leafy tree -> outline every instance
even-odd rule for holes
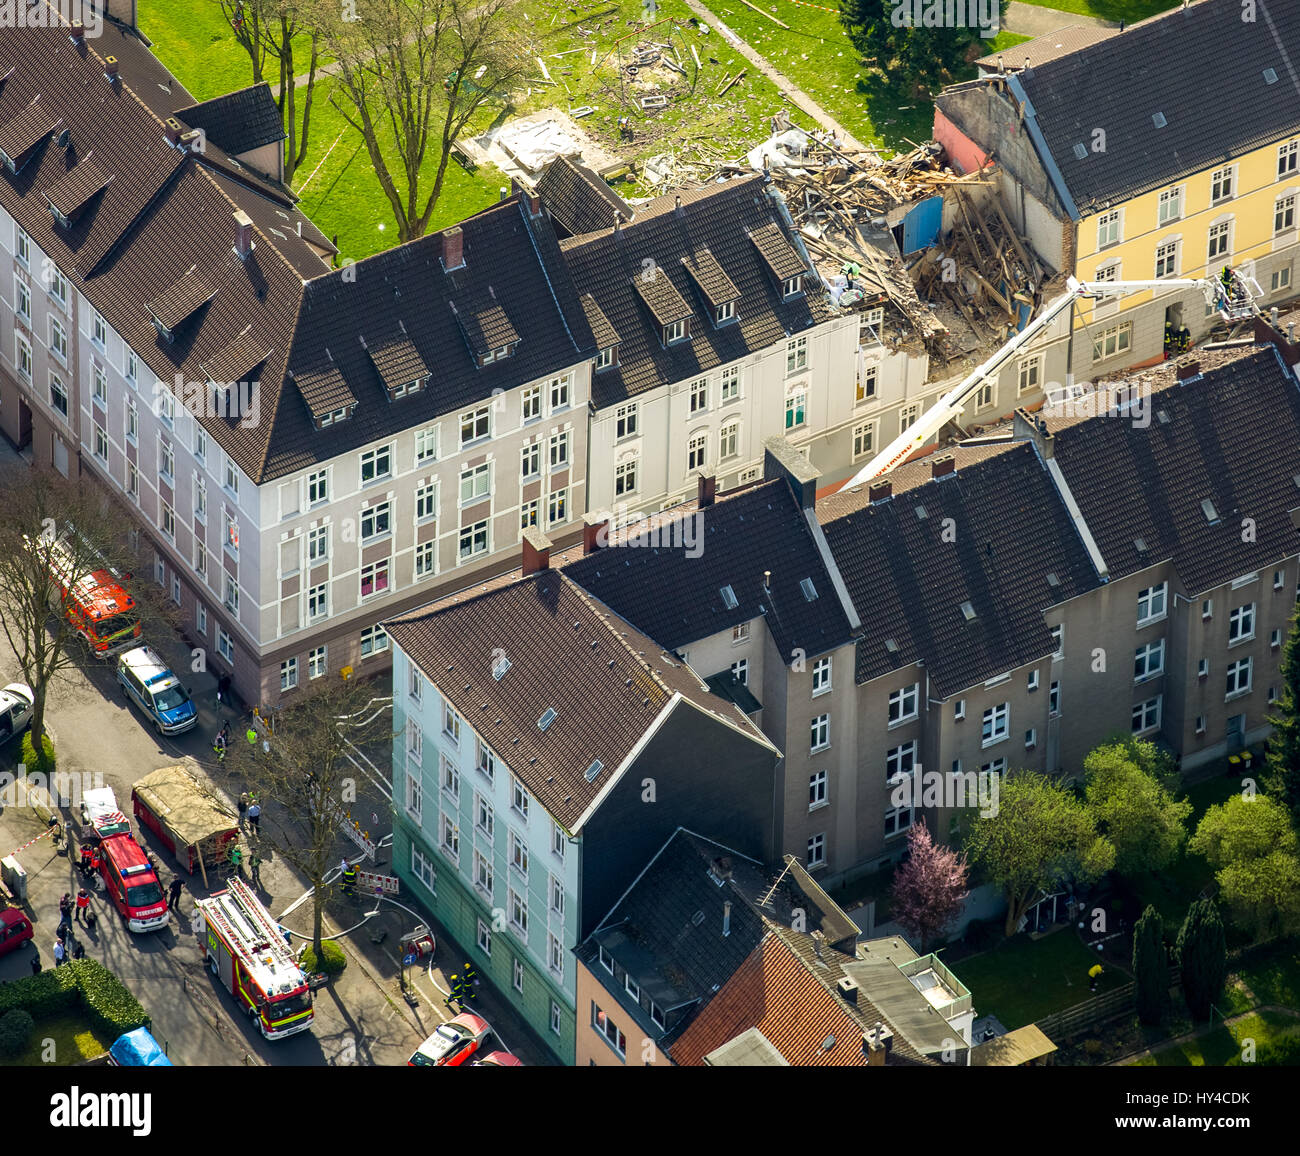
[[[1300,859],[1292,852],[1275,850],[1264,856],[1238,860],[1227,864],[1216,873],[1221,898],[1235,924],[1248,931],[1256,942],[1300,931]]]
[[[935,845],[923,820],[908,833],[909,851],[907,860],[895,871],[892,887],[891,903],[894,916],[907,932],[919,940],[922,952],[926,951],[928,944],[941,934],[957,914],[969,892],[967,885],[968,869],[964,857],[949,848]]]
[[[1297,846],[1297,837],[1288,812],[1276,800],[1260,795],[1249,796],[1235,795],[1222,804],[1209,807],[1188,844],[1190,851],[1204,856],[1216,870],[1232,863],[1261,858],[1275,851],[1294,853]]]
[[[1215,903],[1209,899],[1198,899],[1190,907],[1178,935],[1177,948],[1181,969],[1181,984],[1186,1001],[1194,1019],[1208,1019],[1212,1005],[1222,992],[1227,971],[1226,940],[1223,924]]]
[[[1300,631],[1297,627],[1297,615],[1293,614],[1280,664],[1282,688],[1274,713],[1269,719],[1274,729],[1269,741],[1264,771],[1261,777],[1265,790],[1284,804],[1296,818],[1300,819]]]
[[[1085,883],[1097,879],[1115,865],[1115,848],[1106,837],[1098,833],[1095,820],[1084,804],[1063,786],[1042,774],[1023,772],[1009,775],[1002,783],[997,813],[975,816],[965,846],[972,863],[979,865],[989,880],[1002,888],[1008,904],[1005,934],[1014,935],[1027,911],[1040,894],[1070,879]]]
[[[222,767],[234,794],[251,787],[264,809],[257,841],[280,855],[305,877],[314,894],[313,946],[317,959],[323,959],[322,935],[327,876],[340,861],[340,829],[356,799],[355,767],[349,756],[350,742],[360,746],[392,736],[383,712],[376,709],[373,685],[358,678],[333,677],[316,680],[295,694],[273,720],[273,733],[267,741],[248,742],[236,733]],[[280,805],[273,817],[266,814],[270,801]]]
[[[1168,785],[1169,773],[1164,757],[1152,744],[1130,738],[1098,747],[1084,759],[1086,801],[1101,830],[1116,848],[1116,869],[1121,875],[1132,876],[1168,867],[1186,838],[1186,822],[1193,808],[1188,800],[1176,801]]]
[[[1158,1024],[1168,1010],[1169,996],[1169,980],[1164,939],[1163,919],[1154,906],[1148,906],[1135,925],[1132,962],[1136,985],[1136,1001],[1139,1018],[1143,1024]]]
[[[325,46],[338,67],[338,91],[330,101],[364,140],[369,159],[395,215],[401,243],[424,235],[441,194],[453,145],[483,104],[508,92],[531,58],[518,30],[523,27],[510,0],[368,0],[357,19],[335,10],[323,18]],[[422,170],[430,152],[438,159],[431,183]]]
[[[320,24],[315,12],[323,2],[334,8],[339,0],[215,0],[231,25],[235,38],[250,57],[254,85],[264,81],[268,55],[278,62],[279,86],[277,102],[288,138],[284,150],[284,183],[292,184],[294,174],[305,158],[308,145],[310,118],[319,61]],[[295,81],[295,52],[298,48],[309,52],[308,79],[302,97],[301,129],[298,114],[299,95]]]
[[[840,0],[840,22],[854,47],[865,57],[874,58],[882,71],[899,73],[933,85],[948,80],[966,61],[989,51],[990,41],[981,37],[979,27],[942,27],[944,3],[940,0]],[[1009,0],[1000,0],[998,28],[1002,28]],[[916,26],[910,26],[907,17],[917,17]]]

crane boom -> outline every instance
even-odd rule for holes
[[[1206,291],[1207,302],[1217,305],[1225,320],[1239,320],[1259,313],[1248,286],[1254,282],[1236,272],[1240,293],[1231,296],[1219,278],[1094,281],[1082,281],[1068,277],[1066,293],[1053,301],[988,359],[939,400],[910,427],[902,432],[844,484],[843,489],[859,485],[883,474],[901,463],[964,410],[964,400],[1080,298],[1112,296],[1149,289],[1201,288]]]

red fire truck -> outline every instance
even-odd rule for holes
[[[145,853],[129,832],[129,825],[124,815],[105,816],[95,824],[95,831],[102,836],[99,850],[106,895],[125,920],[129,929],[135,933],[160,929],[170,922],[163,889],[156,873]],[[108,835],[104,831],[121,826],[119,833]]]
[[[83,560],[80,565],[63,538],[48,547],[51,575],[57,584],[62,613],[73,626],[92,657],[105,658],[132,647],[141,635],[141,625],[135,601],[121,584],[123,576],[101,558],[101,565],[87,573],[78,574],[79,569],[84,570],[86,550],[81,551]]]
[[[309,1028],[314,1015],[309,981],[292,956],[278,925],[248,886],[237,878],[231,880],[229,889],[194,903],[205,924],[207,963],[212,971],[239,1002],[267,1040],[278,1040]]]

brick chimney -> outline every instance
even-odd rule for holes
[[[78,48],[84,47],[85,41],[85,26],[83,20],[78,19],[71,21],[71,41],[74,46]]]
[[[253,223],[250,217],[242,210],[238,210],[233,214],[235,225],[235,236],[234,251],[241,261],[246,261],[254,249],[253,232]]]
[[[950,454],[944,454],[932,458],[932,478],[937,478],[951,474],[955,472],[955,457]]]
[[[526,198],[529,214],[532,217],[536,217],[542,214],[541,197],[535,192],[528,192]]]
[[[675,213],[679,218],[684,216],[684,210],[680,195],[677,195],[675,199]]]
[[[552,542],[536,526],[530,526],[523,531],[522,544],[522,573],[525,577],[542,570],[549,570],[549,558]]]
[[[463,252],[463,232],[459,226],[453,226],[443,232],[443,252],[442,257],[444,270],[448,271],[464,267],[465,263]]]
[[[169,144],[176,146],[179,144],[181,136],[184,131],[184,127],[178,119],[174,117],[168,117],[165,121],[165,137]]]
[[[892,481],[886,478],[870,481],[868,489],[868,498],[871,503],[892,497]]]
[[[703,509],[713,505],[716,497],[717,487],[716,475],[702,471],[697,475],[697,503],[699,508]]]
[[[111,82],[118,80],[119,68],[119,60],[114,56],[110,55],[105,58],[105,77]]]
[[[1199,376],[1201,370],[1199,362],[1195,361],[1178,366],[1176,372],[1176,380],[1183,381]]]
[[[584,517],[583,540],[582,548],[584,557],[608,545],[609,515],[599,514],[588,514]]]

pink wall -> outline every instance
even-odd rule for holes
[[[990,162],[986,153],[955,126],[940,110],[935,108],[933,135],[935,141],[944,146],[950,164],[962,173],[976,172]]]

